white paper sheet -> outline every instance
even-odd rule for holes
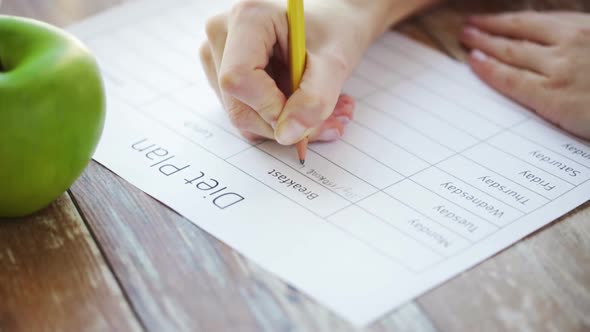
[[[198,47],[203,39],[205,18],[230,6],[232,1],[139,1],[122,5],[70,27],[98,56],[108,90],[108,115],[103,138],[94,159],[278,276],[356,324],[365,324],[490,256],[586,201],[590,196],[590,145],[559,131],[479,83],[467,67],[395,33],[387,33],[371,47],[344,90],[358,99],[356,115],[342,140],[330,144],[311,144],[305,167],[299,165],[293,149],[268,142],[254,146],[245,141],[229,123],[199,66]]]

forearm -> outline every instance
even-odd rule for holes
[[[373,27],[372,35],[369,37],[373,40],[378,37],[391,26],[420,11],[443,1],[441,0],[358,0],[344,0],[360,9],[358,10],[363,12],[363,6],[368,16],[366,21],[371,23]]]
[[[324,13],[319,16],[323,19],[328,16],[333,20],[342,22],[351,26],[355,26],[355,38],[358,42],[357,46],[361,48],[366,47],[391,26],[423,9],[427,8],[445,0],[310,0],[306,6],[312,7],[314,13]]]

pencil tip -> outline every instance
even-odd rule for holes
[[[298,160],[300,161],[301,165],[304,165],[305,164],[305,160],[303,159]]]

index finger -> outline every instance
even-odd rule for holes
[[[273,48],[277,41],[276,32],[277,28],[278,11],[263,4],[247,2],[242,2],[235,7],[230,17],[226,44],[219,71],[220,76],[220,88],[253,109],[269,124],[275,123],[284,105],[286,98],[275,81],[265,70],[273,53]]]
[[[468,18],[469,23],[481,29],[494,34],[519,39],[523,39],[532,41],[547,45],[552,45],[557,43],[563,37],[563,30],[559,22],[547,14],[531,11],[523,11],[521,12],[508,13],[489,15],[476,15]]]

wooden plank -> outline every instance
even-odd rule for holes
[[[62,26],[72,22],[68,14],[64,12],[52,2],[40,0],[28,0],[22,1],[6,0],[4,1],[0,1],[0,12],[1,14],[22,16],[44,21],[55,25]]]
[[[200,329],[210,331],[231,330],[239,326],[242,331],[266,331],[289,330],[313,331],[324,330],[351,331],[355,329],[317,303],[286,284],[275,276],[263,270],[205,232],[98,164],[93,162],[79,181],[73,186],[72,191],[78,199],[80,206],[129,296],[146,326],[151,330],[187,330]],[[366,330],[373,331],[416,329],[430,331],[435,329],[417,305],[411,303]]]
[[[69,194],[65,193],[49,207],[30,217],[10,220],[0,220],[0,331],[103,331],[107,330],[138,331],[143,329],[131,308],[84,222],[72,201]],[[0,3],[0,13],[5,14],[25,16],[47,21],[53,24],[62,25],[72,21],[72,16],[64,11],[61,7],[48,1],[22,1],[8,0]]]
[[[64,194],[49,207],[30,217],[20,219],[0,220],[0,331],[97,331],[112,330],[137,331],[141,328],[112,274],[77,211],[68,194]]]
[[[590,329],[590,235],[590,203],[586,203],[567,218],[563,218],[543,230],[531,236],[467,272],[422,297],[419,302],[443,331],[507,331],[511,330],[526,331],[582,331]]]

